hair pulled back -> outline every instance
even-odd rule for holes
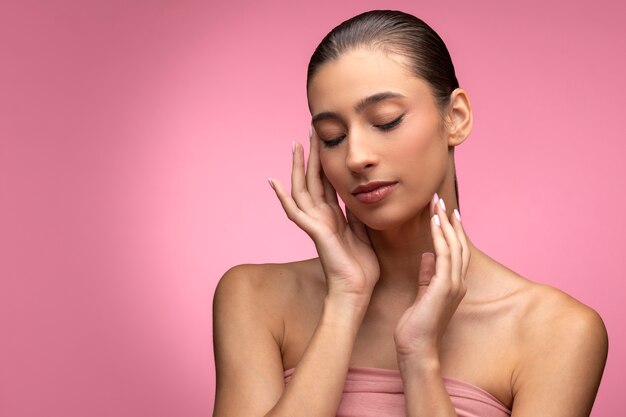
[[[312,79],[323,64],[337,59],[346,52],[361,48],[369,48],[386,53],[394,53],[405,57],[408,62],[408,70],[417,77],[428,83],[437,102],[440,115],[443,116],[444,111],[450,101],[450,95],[459,85],[448,49],[438,34],[422,20],[410,14],[395,10],[371,10],[355,16],[343,22],[331,30],[322,40],[315,50],[309,62],[307,74],[307,91]],[[459,205],[457,178],[455,174],[455,194]]]
[[[314,52],[309,62],[307,76],[307,89],[312,78],[324,63],[337,59],[345,52],[364,47],[403,55],[410,63],[410,72],[429,83],[439,106],[443,108],[449,103],[450,95],[454,89],[459,87],[451,57],[444,42],[434,30],[419,18],[401,11],[389,10],[372,10],[350,18],[334,28],[324,37]]]

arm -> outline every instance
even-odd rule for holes
[[[321,320],[291,379],[279,401],[266,416],[335,416],[340,403],[351,356],[357,333],[364,314],[345,307],[339,300],[326,299]]]
[[[367,308],[374,287],[379,277],[379,266],[364,225],[348,211],[345,218],[338,202],[336,192],[322,171],[319,159],[319,137],[311,135],[311,149],[306,175],[304,171],[304,154],[301,146],[294,143],[293,150],[291,197],[278,180],[269,180],[288,217],[310,236],[315,244],[324,273],[328,290],[321,319],[288,385],[284,387],[279,337],[272,336],[272,324],[283,321],[264,314],[263,301],[273,297],[260,295],[246,284],[247,277],[234,271],[223,278],[215,297],[215,334],[218,393],[216,397],[216,416],[334,416],[339,405],[357,332]]]
[[[258,293],[262,291],[256,280],[257,271],[252,266],[241,265],[232,268],[220,279],[213,298],[213,336],[216,376],[216,392],[213,416],[225,416],[262,415],[273,406],[280,396],[283,388],[282,363],[279,347],[281,332],[272,325],[271,312],[263,308]],[[247,348],[252,344],[256,347],[253,349]]]
[[[453,406],[448,393],[443,382],[438,359],[434,359],[429,361],[423,360],[411,362],[407,361],[400,365],[401,373],[404,385],[407,417],[419,416],[438,417],[458,417]]]
[[[280,347],[281,320],[274,317],[263,305],[271,294],[264,293],[256,283],[272,277],[254,276],[253,266],[239,266],[228,271],[220,281],[214,297],[214,337],[217,383],[214,416],[335,416],[340,400],[354,342],[363,314],[342,300],[326,298],[321,320],[290,381],[285,388]]]
[[[440,343],[449,322],[466,292],[465,277],[470,259],[470,251],[460,219],[453,215],[451,223],[447,216],[444,203],[435,196],[431,203],[430,209],[431,219],[430,226],[436,257],[431,253],[423,253],[420,264],[418,282],[418,293],[415,302],[404,314],[399,321],[394,334],[398,363],[404,386],[407,417],[419,416],[426,417],[456,417],[456,413],[442,379],[439,354]]]
[[[544,415],[554,417],[589,417],[600,382],[606,361],[608,350],[608,338],[606,329],[599,315],[593,310],[555,289],[550,290],[555,293],[550,296],[542,296],[542,305],[547,307],[535,309],[521,332],[525,353],[514,376],[513,383],[514,399],[512,413],[512,417],[520,417]]]

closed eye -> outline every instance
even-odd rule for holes
[[[322,142],[324,147],[329,148],[331,148],[336,146],[345,138],[345,134],[340,137],[335,139],[329,140],[323,140]]]
[[[392,129],[399,125],[405,115],[403,114],[396,119],[388,123],[381,125],[376,125],[374,126],[384,131],[387,131]],[[323,146],[327,148],[331,148],[336,146],[345,138],[345,134],[337,138],[329,140],[323,140]]]
[[[402,114],[396,119],[391,122],[388,123],[383,125],[376,125],[374,126],[382,130],[390,130],[397,126],[402,120],[404,116],[404,114]]]

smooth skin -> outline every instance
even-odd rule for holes
[[[365,49],[351,51],[322,66],[310,84],[308,94],[313,123],[307,166],[302,145],[294,142],[290,194],[278,180],[269,181],[288,217],[311,237],[320,257],[286,264],[239,265],[230,269],[220,280],[213,300],[214,340],[217,380],[214,416],[336,416],[348,367],[399,369],[404,384],[407,416],[456,416],[441,377],[457,378],[487,390],[511,409],[513,417],[579,417],[589,416],[606,361],[608,342],[605,326],[596,312],[557,289],[529,281],[486,255],[471,242],[460,220],[453,213],[458,207],[454,191],[454,149],[468,137],[472,127],[471,105],[467,93],[458,87],[451,95],[450,104],[441,115],[428,84],[408,71],[401,56]],[[398,182],[386,199],[372,205],[359,202],[351,192],[357,185],[379,180]],[[358,108],[358,102],[382,92],[393,92],[396,96],[368,102]],[[283,370],[297,368],[286,386]],[[341,210],[337,195],[345,202],[346,216]]]

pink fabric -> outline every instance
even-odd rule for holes
[[[344,387],[344,393],[336,417],[385,417],[405,416],[405,407],[403,385],[399,371],[379,368],[354,367],[349,369]],[[444,382],[452,403],[459,417],[503,417],[510,416],[511,412],[508,408],[487,391],[466,382],[451,378],[443,377]],[[286,384],[290,380],[295,368],[291,368],[284,372]]]

